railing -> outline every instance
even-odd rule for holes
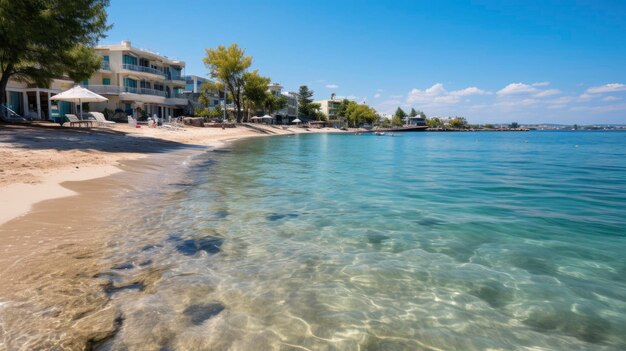
[[[165,97],[167,92],[158,90],[145,88],[141,88],[140,91],[141,94],[143,94],[161,96]]]
[[[128,93],[139,94],[160,96],[165,97],[167,93],[164,91],[146,88],[127,87],[123,87],[108,85],[90,85],[88,86],[83,86],[83,87],[92,91],[95,93],[100,94],[117,95],[121,93]]]
[[[161,71],[157,69],[150,67],[141,66],[132,64],[123,64],[122,67],[123,69],[141,72],[149,73],[158,75],[166,77],[166,75]]]
[[[108,95],[114,94],[116,95],[120,93],[120,87],[116,86],[108,85],[90,85],[88,86],[82,86],[85,88],[95,93],[100,94],[110,94]]]
[[[185,80],[182,75],[178,74],[174,74],[170,73],[167,78],[169,80],[176,80],[181,81]]]
[[[180,93],[173,92],[169,94],[169,98],[186,98],[184,94]]]
[[[102,61],[101,64],[101,69],[104,70],[110,70],[110,63],[106,61]]]

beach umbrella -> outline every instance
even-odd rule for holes
[[[265,119],[272,119],[274,118],[268,115],[264,115],[264,116],[260,118]]]
[[[292,123],[297,123],[295,124],[300,123],[303,122],[297,118],[293,120]]]
[[[75,87],[53,96],[49,99],[54,100],[73,102],[79,105],[76,106],[81,106],[81,113],[80,115],[82,119],[82,102],[100,102],[107,101],[108,99],[89,90],[80,86],[75,86]]]

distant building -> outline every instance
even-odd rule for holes
[[[336,119],[336,117],[339,107],[341,103],[341,100],[333,99],[330,99],[326,100],[321,100],[315,101],[313,102],[317,103],[321,105],[321,112],[323,112],[328,118],[330,120]]]
[[[298,94],[293,92],[284,92],[283,87],[277,83],[273,83],[268,86],[268,91],[277,96],[281,96],[285,97],[287,101],[287,105],[282,109],[274,112],[273,116],[275,119],[275,123],[280,124],[288,124],[293,120],[297,118],[298,100]]]
[[[199,102],[199,98],[201,91],[201,87],[204,83],[211,82],[209,79],[205,78],[195,75],[188,75],[184,77],[185,82],[186,82],[183,94],[188,100],[188,105],[187,110],[191,109],[191,111],[186,111],[187,114],[194,114],[195,108],[203,108]],[[214,91],[209,93],[209,104],[208,108],[211,109],[220,104],[220,100],[223,99],[223,92]]]
[[[99,103],[90,103],[90,110],[101,111],[106,108],[113,110],[122,111],[126,114],[138,117],[142,115],[163,117],[181,115],[188,102],[183,93],[185,82],[182,73],[186,64],[182,61],[174,60],[162,55],[131,46],[130,41],[122,41],[121,44],[100,46],[96,47],[96,51],[102,58],[102,64],[100,70],[93,74],[91,78],[81,83],[84,87],[109,99],[108,101]]]
[[[406,125],[411,126],[425,126],[426,124],[426,119],[422,117],[417,116],[415,117],[409,117],[405,118],[405,121]]]

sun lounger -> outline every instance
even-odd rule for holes
[[[84,126],[92,127],[93,125],[93,121],[89,120],[80,120],[76,115],[70,114],[66,114],[65,117],[69,120],[70,124],[70,126],[74,126],[75,124],[79,126],[86,125]]]
[[[103,126],[114,124],[115,124],[115,122],[106,120],[106,119],[102,113],[98,112],[90,112],[90,113],[95,119],[98,124],[98,125]]]
[[[131,128],[135,128],[137,125],[137,120],[136,120],[131,116],[129,115],[127,116],[128,120],[128,124]]]

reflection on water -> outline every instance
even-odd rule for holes
[[[312,135],[258,139],[235,143],[226,154],[210,152],[197,158],[183,181],[164,184],[152,195],[125,198],[123,215],[109,229],[117,234],[105,251],[105,268],[97,275],[110,299],[109,305],[119,312],[115,333],[92,344],[96,350],[465,350],[505,349],[620,350],[626,346],[626,265],[622,257],[626,242],[622,220],[626,215],[626,140],[621,133],[581,133],[533,133],[407,134],[396,138],[344,135]]]

